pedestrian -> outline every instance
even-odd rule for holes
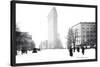
[[[37,49],[35,48],[34,47],[32,53],[37,53]]]
[[[72,48],[69,48],[69,53],[71,57],[73,56],[73,52]]]
[[[84,56],[85,51],[84,47],[82,47],[82,53]]]
[[[25,50],[26,55],[27,54],[27,50]]]
[[[77,52],[80,52],[80,48],[78,46],[77,48]]]
[[[75,46],[74,48],[74,53],[75,51]]]

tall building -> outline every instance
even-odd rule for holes
[[[57,28],[57,12],[55,7],[53,7],[48,15],[48,40],[47,40],[43,42],[42,41],[39,47],[42,49],[62,49],[63,47],[59,36],[61,35],[58,35]]]
[[[87,43],[87,45],[91,45],[92,44],[96,45],[96,26],[95,22],[82,22],[77,24],[73,26],[72,27],[72,28],[74,32],[74,36],[76,36],[76,39],[75,44],[78,45],[85,43]]]
[[[56,44],[57,36],[57,12],[55,7],[53,7],[48,15],[48,48],[54,48]]]

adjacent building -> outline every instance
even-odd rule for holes
[[[94,22],[81,22],[73,26],[72,27],[74,34],[75,38],[76,36],[75,43],[76,45],[80,45],[86,43],[86,45],[96,45],[96,23]]]

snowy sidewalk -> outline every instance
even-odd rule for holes
[[[43,50],[36,52],[38,53],[32,53],[32,51],[28,51],[28,54],[26,54],[20,55],[20,54],[16,56],[16,63],[24,63],[37,62],[43,62],[54,61],[58,61],[71,60],[76,60],[89,59],[95,59],[95,49],[89,49],[87,50],[86,48],[85,53],[85,55],[82,55],[81,49],[79,53],[77,51],[73,53],[73,54],[72,58],[70,55],[69,57],[69,53],[67,49],[45,49],[47,50]]]

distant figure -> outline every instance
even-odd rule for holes
[[[70,48],[69,50],[70,56],[73,56],[73,51],[71,47]]]
[[[75,46],[74,48],[74,53],[75,51]]]
[[[35,48],[34,47],[32,53],[37,53],[37,49]]]
[[[40,51],[40,48],[36,49],[39,51]]]
[[[82,47],[82,53],[84,56],[85,51],[84,47]]]
[[[77,48],[77,52],[80,52],[80,48],[78,46]]]
[[[27,55],[27,50],[24,48],[21,49],[21,54],[26,53]]]
[[[27,50],[21,50],[22,54],[25,53],[27,54]]]

